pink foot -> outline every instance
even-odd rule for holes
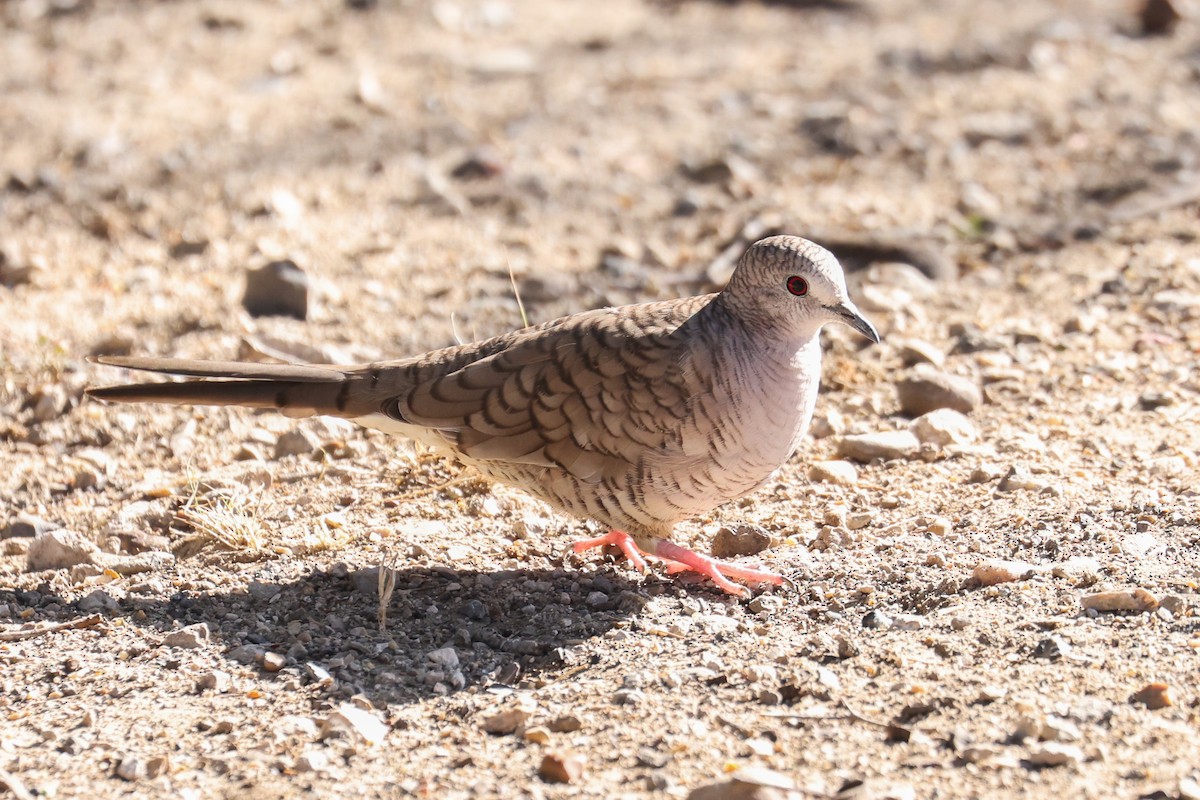
[[[772,572],[719,561],[696,553],[666,540],[659,540],[656,545],[655,554],[666,562],[667,572],[671,574],[686,570],[691,570],[710,579],[720,588],[726,592],[737,596],[748,597],[750,593],[746,587],[734,583],[728,579],[730,577],[751,583],[769,583],[782,586],[786,581],[783,576]]]
[[[578,541],[573,544],[573,549],[577,554],[589,549],[611,545],[617,546],[634,567],[640,572],[645,572],[647,564],[636,544],[630,535],[621,531],[614,530],[603,536],[591,539]]]

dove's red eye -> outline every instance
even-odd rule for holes
[[[803,278],[799,276],[790,276],[786,282],[786,286],[789,292],[796,296],[804,296],[808,293],[809,287],[807,281]]]

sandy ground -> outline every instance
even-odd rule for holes
[[[1200,7],[1177,1],[1183,20],[1162,35],[1144,35],[1135,6],[1119,2],[608,2],[173,2],[8,0],[0,19],[0,796],[29,797],[856,797],[1200,798],[1200,541],[1196,483],[1200,470]],[[784,230],[829,243],[852,269],[852,292],[886,337],[874,347],[844,329],[827,331],[823,391],[811,437],[764,490],[684,528],[680,539],[704,551],[722,526],[755,525],[770,545],[753,557],[795,581],[746,601],[566,545],[592,528],[397,439],[332,422],[233,410],[106,406],[83,398],[83,387],[124,377],[84,357],[120,353],[232,358],[257,350],[322,361],[396,357],[521,326],[514,284],[532,323],[586,308],[711,291],[728,274],[722,253],[762,230]],[[241,304],[247,272],[288,257],[309,277],[308,319],[250,316]],[[951,385],[942,401],[963,411],[919,419],[922,380]],[[919,438],[864,454],[859,436],[912,429]],[[379,565],[395,580],[381,628]]]

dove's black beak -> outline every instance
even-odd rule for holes
[[[847,301],[837,305],[827,307],[836,317],[840,321],[863,335],[878,344],[881,340],[876,328],[862,314],[852,302]]]

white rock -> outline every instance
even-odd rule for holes
[[[846,486],[857,484],[858,476],[856,467],[848,461],[840,460],[832,461],[822,461],[814,462],[809,468],[808,477],[814,481]]]
[[[911,456],[919,450],[920,442],[912,432],[907,430],[900,430],[845,436],[838,441],[838,455],[868,464],[877,459],[889,460]]]
[[[114,611],[119,609],[119,605],[115,599],[103,589],[95,589],[78,602],[78,608],[82,611],[90,613],[103,610]]]
[[[426,659],[433,665],[446,670],[458,669],[460,661],[456,651],[453,647],[447,647],[432,651],[426,653]]]
[[[493,709],[483,718],[482,727],[488,733],[499,735],[511,734],[520,729],[524,728],[536,709],[536,702],[527,697],[518,697],[503,705]]]
[[[914,420],[910,425],[910,429],[920,442],[942,447],[957,444],[967,444],[975,441],[978,435],[974,426],[968,418],[960,412],[949,408],[942,408],[924,414]]]
[[[1013,560],[987,559],[976,566],[973,571],[972,576],[982,586],[990,586],[1002,583],[1017,581],[1030,572],[1036,570],[1036,566],[1027,562]]]
[[[310,749],[301,754],[296,760],[295,766],[296,772],[322,772],[329,768],[330,761],[329,757],[324,750]]]
[[[38,534],[30,544],[27,554],[27,570],[32,571],[67,568],[80,564],[93,564],[102,553],[96,544],[79,533],[63,530],[55,530]]]
[[[1080,600],[1081,607],[1085,610],[1093,609],[1099,612],[1130,611],[1142,613],[1157,610],[1160,601],[1150,592],[1140,587],[1132,590],[1121,590],[1101,592],[1083,596]]]
[[[147,767],[145,762],[137,757],[128,756],[121,759],[115,770],[116,776],[124,780],[132,782],[144,779],[147,775]]]
[[[207,623],[202,622],[185,627],[167,634],[162,641],[163,646],[170,647],[177,647],[187,649],[193,649],[201,647],[209,642],[211,634]]]
[[[1085,757],[1081,749],[1075,745],[1056,742],[1046,742],[1032,748],[1028,755],[1029,763],[1040,766],[1076,766],[1082,763]]]
[[[358,707],[351,703],[343,703],[321,722],[321,738],[326,738],[337,733],[350,734],[360,738],[369,744],[378,744],[384,740],[389,730],[388,726],[372,713]]]

